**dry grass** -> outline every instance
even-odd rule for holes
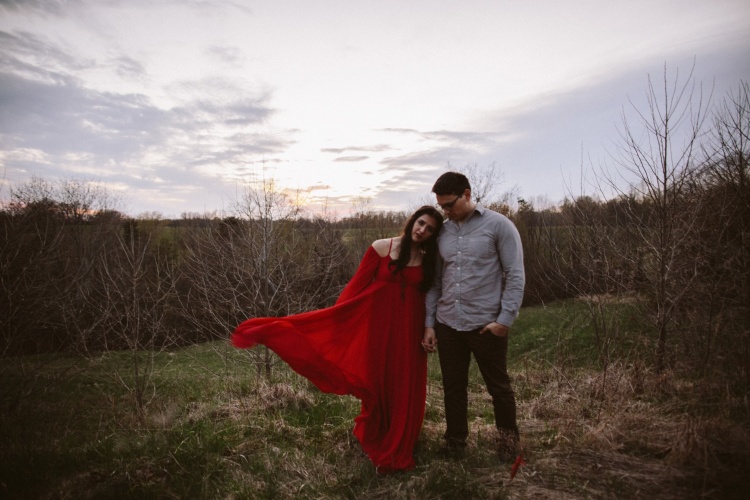
[[[300,377],[279,367],[274,382],[260,381],[243,365],[209,374],[203,366],[178,357],[169,366],[168,379],[180,376],[180,392],[166,392],[149,408],[145,426],[128,417],[125,395],[116,395],[119,385],[101,386],[101,374],[112,370],[105,363],[85,379],[70,379],[70,399],[27,401],[28,414],[0,415],[0,498],[97,498],[101,497],[218,498],[545,498],[549,499],[606,498],[744,498],[750,483],[750,428],[740,416],[749,414],[746,400],[717,384],[684,380],[673,374],[657,375],[631,365],[611,364],[605,372],[548,365],[512,373],[517,394],[519,422],[526,463],[511,482],[509,464],[499,464],[494,449],[495,432],[490,401],[479,375],[474,373],[470,386],[470,432],[468,449],[461,460],[444,459],[437,454],[445,427],[439,378],[429,378],[426,421],[415,453],[417,467],[411,472],[379,476],[351,434],[352,420],[360,410],[357,399],[323,394]],[[438,359],[430,358],[433,373]],[[91,387],[84,400],[82,387]],[[731,408],[745,408],[732,415]]]
[[[750,461],[750,434],[747,428],[717,415],[698,416],[692,413],[700,405],[693,383],[641,373],[631,366],[612,366],[605,373],[583,370],[564,374],[554,368],[516,375],[516,381],[532,389],[533,397],[518,399],[519,420],[527,463],[512,482],[509,477],[509,466],[498,464],[494,456],[495,428],[487,414],[490,403],[481,383],[471,384],[471,430],[466,457],[456,463],[436,456],[444,429],[440,388],[432,381],[428,393],[428,407],[433,410],[425,422],[416,454],[418,466],[410,473],[378,477],[350,434],[351,422],[344,418],[333,424],[323,424],[317,439],[310,438],[310,430],[277,417],[275,434],[259,440],[244,442],[230,453],[238,457],[257,452],[265,456],[263,467],[282,479],[276,493],[282,498],[327,496],[343,486],[340,497],[375,498],[512,498],[693,498],[739,498],[750,483],[744,474]],[[231,419],[277,415],[278,409],[308,411],[328,396],[289,384],[262,385],[244,401],[227,401],[221,415]],[[268,484],[241,466],[238,458],[234,478],[257,491],[268,491]],[[284,449],[273,442],[281,435],[289,446]],[[356,413],[356,401],[350,408],[352,418]]]
[[[539,381],[526,381],[540,389],[538,396],[519,403],[519,410],[529,464],[518,477],[516,488],[531,488],[535,496],[548,489],[550,496],[606,498],[610,496],[675,498],[698,497],[726,498],[743,495],[750,484],[750,433],[746,427],[717,415],[698,416],[694,414],[702,406],[691,384],[668,376],[660,377],[639,373],[632,367],[613,366],[606,373],[585,371],[563,377],[536,372]]]

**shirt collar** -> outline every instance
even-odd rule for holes
[[[486,208],[482,205],[480,203],[476,203],[474,211],[474,213],[476,213],[480,216],[484,215]],[[448,219],[443,223],[451,223],[457,227],[459,227],[459,224],[455,221]],[[473,214],[472,212],[464,221],[464,224],[469,221],[472,218]]]

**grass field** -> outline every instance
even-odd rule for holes
[[[547,307],[525,308],[512,332],[510,364],[518,401],[519,421],[527,463],[511,482],[509,466],[498,463],[491,445],[493,432],[491,404],[474,364],[470,386],[470,446],[463,460],[441,459],[437,453],[444,428],[440,376],[436,355],[430,358],[426,419],[415,455],[418,467],[409,472],[379,477],[351,434],[352,420],[360,408],[357,399],[323,394],[280,363],[269,381],[257,376],[247,352],[232,349],[224,341],[198,345],[172,352],[152,353],[108,352],[92,358],[32,357],[3,360],[0,372],[0,498],[678,498],[744,498],[750,482],[750,441],[748,400],[719,384],[652,374],[635,322],[629,318],[627,306],[613,306],[609,333],[615,344],[597,342],[581,303],[567,302]],[[135,359],[142,374],[148,374],[143,411],[138,411],[133,400]]]

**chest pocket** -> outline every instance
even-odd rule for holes
[[[486,258],[491,257],[496,253],[493,236],[485,232],[485,234],[478,234],[470,236],[468,243],[468,253],[475,258]]]

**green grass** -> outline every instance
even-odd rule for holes
[[[740,472],[749,464],[750,435],[741,395],[705,396],[712,393],[693,382],[637,370],[633,348],[619,346],[614,351],[619,357],[603,370],[592,329],[587,325],[585,304],[573,301],[523,310],[511,332],[509,360],[518,402],[519,421],[528,463],[510,483],[509,466],[498,463],[493,451],[493,418],[491,405],[475,363],[470,374],[470,445],[463,460],[446,460],[437,455],[444,426],[438,356],[429,357],[427,414],[415,455],[417,466],[413,471],[381,477],[376,473],[351,434],[352,420],[360,410],[357,399],[321,393],[282,363],[275,366],[270,381],[258,376],[249,354],[217,341],[172,352],[138,353],[141,362],[152,362],[144,412],[137,413],[133,395],[133,353],[111,352],[90,358],[56,356],[3,359],[0,372],[0,498],[490,498],[556,496],[595,498],[646,496],[677,498],[688,496],[728,497],[748,484]],[[607,307],[617,338],[639,336],[627,306],[616,304]]]
[[[509,339],[509,361],[511,368],[519,369],[525,364],[564,365],[578,368],[598,366],[602,361],[599,347],[592,322],[589,306],[597,298],[588,301],[578,300],[568,300],[557,302],[550,306],[538,306],[524,309],[514,324]],[[603,340],[610,340],[609,351],[616,358],[621,360],[633,356],[643,357],[648,354],[642,347],[649,340],[644,334],[645,328],[635,320],[636,311],[632,303],[612,303],[606,305],[604,317],[599,317],[600,323],[606,325],[607,331],[602,334]]]

